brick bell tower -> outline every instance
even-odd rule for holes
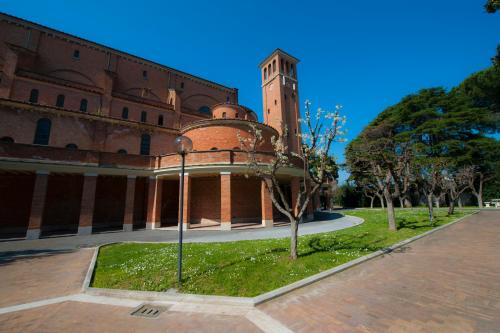
[[[297,73],[297,69],[298,59],[277,48],[259,65],[262,77],[263,107],[264,123],[273,127],[281,134],[285,125],[288,127],[288,148],[290,152],[299,152],[300,142],[300,125],[298,121],[299,117],[299,104]]]

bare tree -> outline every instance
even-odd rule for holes
[[[448,209],[448,215],[454,214],[455,202],[459,201],[461,194],[468,188],[468,184],[467,180],[469,176],[468,174],[470,171],[468,167],[464,167],[455,172],[451,171],[446,171],[442,179],[442,187],[448,195],[450,201]]]
[[[494,178],[494,174],[487,174],[481,171],[479,167],[475,166],[468,166],[463,169],[463,175],[464,179],[467,183],[467,187],[471,190],[472,194],[476,197],[478,204],[478,208],[483,208],[483,190],[485,182]]]
[[[340,116],[340,106],[336,106],[335,111],[327,112],[318,107],[315,116],[311,115],[311,103],[306,100],[304,118],[300,119],[304,133],[298,134],[301,138],[300,150],[298,154],[289,151],[287,144],[288,140],[288,130],[285,125],[282,130],[282,134],[277,137],[272,136],[273,157],[271,161],[262,161],[258,155],[258,148],[262,145],[264,140],[261,132],[254,124],[250,124],[249,138],[239,137],[241,148],[248,153],[248,165],[250,170],[264,181],[266,188],[269,193],[274,206],[287,217],[291,225],[291,234],[290,255],[291,259],[297,259],[297,243],[298,227],[311,199],[325,181],[331,166],[330,150],[333,142],[340,141],[343,134],[342,128],[345,123],[345,117]],[[295,198],[290,202],[283,190],[282,183],[278,175],[281,170],[289,167],[302,168],[302,184]],[[314,159],[314,168],[310,165]]]
[[[443,176],[444,163],[441,159],[437,158],[425,158],[418,163],[418,179],[419,187],[422,193],[425,197],[429,213],[429,221],[431,225],[434,225],[434,213],[433,209],[434,203],[433,204],[434,199],[440,194]]]

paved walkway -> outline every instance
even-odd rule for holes
[[[104,244],[115,242],[133,241],[146,242],[177,242],[178,238],[178,232],[173,230],[163,230],[140,230],[132,232],[111,232],[94,234],[86,236],[72,236],[45,238],[34,240],[26,240],[6,241],[0,242],[0,261],[7,256],[13,256],[36,253],[42,251],[49,250],[53,251],[70,250],[87,247],[93,247]],[[222,242],[244,240],[252,240],[289,237],[290,233],[290,227],[285,225],[280,227],[269,228],[247,229],[226,231],[214,230],[210,231],[204,230],[189,230],[184,233],[184,242]],[[299,235],[305,235],[333,231],[350,227],[362,223],[361,219],[336,213],[328,213],[319,213],[317,221],[302,224],[299,228]]]
[[[411,243],[404,249],[367,262],[314,284],[291,293],[261,306],[260,310],[267,313],[295,332],[500,332],[500,212],[483,211],[462,222]]]
[[[198,304],[164,303],[168,310],[155,319],[131,317],[130,312],[142,302],[79,294],[79,287],[83,281],[92,251],[88,249],[72,250],[59,250],[30,258],[13,258],[0,262],[0,332],[245,332],[500,332],[500,212],[488,212],[484,211],[459,223],[409,244],[406,248],[359,265],[343,272],[259,306],[255,309]]]

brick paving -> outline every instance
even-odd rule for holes
[[[193,313],[166,311],[162,313],[156,318],[142,318],[130,316],[131,308],[118,306],[75,302],[65,302],[57,304],[11,313],[0,316],[0,332],[19,332],[25,333],[34,332],[38,333],[97,332],[101,333],[108,332],[171,332],[180,333],[191,332],[195,333],[204,332],[209,333],[230,332],[247,333],[262,332],[258,328],[244,317],[197,313]]]
[[[404,249],[362,264],[331,277],[262,305],[259,309],[276,319],[295,332],[500,332],[500,212],[483,211],[468,219],[410,244]]]
[[[295,332],[500,332],[500,235],[500,212],[484,211],[460,223],[409,244],[403,249],[373,260],[259,306],[258,309]],[[131,307],[67,301],[0,315],[0,332],[242,332],[262,332],[259,328],[243,315],[194,312],[165,311],[157,319],[130,317]],[[37,253],[36,257],[23,257],[26,253],[0,258],[0,307],[78,293],[92,254],[91,250],[83,249],[76,252]]]
[[[0,261],[0,307],[7,306],[78,293],[81,291],[82,285],[89,266],[90,261],[93,255],[94,251],[89,249],[83,249],[76,252],[49,252],[45,251],[40,253],[36,252],[26,257],[26,253],[4,257]]]

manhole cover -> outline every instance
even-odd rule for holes
[[[132,316],[137,316],[141,317],[154,318],[158,317],[160,314],[168,309],[168,307],[155,305],[153,304],[143,304],[138,307],[138,308],[134,309],[131,313]]]

